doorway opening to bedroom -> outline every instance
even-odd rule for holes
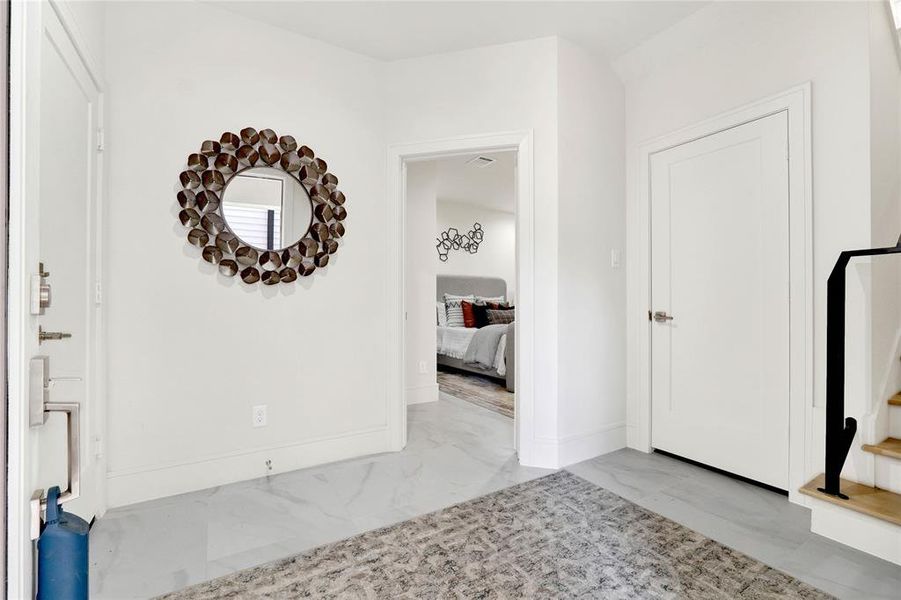
[[[516,154],[515,150],[458,154],[413,161],[406,165],[405,216],[405,300],[406,308],[405,343],[408,422],[414,427],[419,413],[436,412],[469,423],[467,434],[485,427],[500,428],[500,438],[478,441],[503,446],[514,454],[515,391],[516,265]]]

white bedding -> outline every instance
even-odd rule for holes
[[[505,355],[507,335],[505,334],[501,336],[498,344],[497,353],[495,357],[495,362],[494,364],[499,376],[506,376],[506,368]]]
[[[437,326],[437,353],[453,358],[462,360],[477,329],[473,328]],[[500,376],[504,376],[506,372],[505,358],[506,340],[506,335],[502,335],[499,342],[494,362],[494,367]]]
[[[474,335],[477,330],[475,328],[455,327],[447,327],[437,326],[437,352],[452,358],[463,359],[466,351]]]

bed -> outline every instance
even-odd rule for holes
[[[497,345],[496,368],[487,368],[464,361],[465,353],[474,336],[480,331],[472,328],[450,327],[437,327],[437,364],[452,369],[486,376],[503,382],[509,392],[514,392],[515,370],[514,358],[515,323],[509,323],[506,328]],[[443,302],[444,294],[495,297],[501,296],[507,298],[506,282],[499,278],[447,275],[437,275],[436,300]]]

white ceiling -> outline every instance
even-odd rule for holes
[[[627,51],[706,5],[710,1],[601,1],[587,2],[553,1],[536,2],[482,1],[389,1],[349,2],[246,0],[214,0],[210,3],[253,19],[290,30],[374,58],[389,61],[554,35],[562,36],[599,55],[613,58]]]
[[[483,153],[479,155],[494,158],[495,162],[485,167],[479,167],[468,163],[476,154],[437,159],[429,162],[436,164],[436,197],[439,202],[455,202],[475,205],[484,208],[507,212],[514,212],[514,152],[501,152],[499,153]]]

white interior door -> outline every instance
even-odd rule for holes
[[[781,112],[653,154],[650,159],[652,266],[651,311],[666,313],[652,323],[652,443],[653,447],[782,489],[788,489],[789,451],[789,214],[787,114]]]
[[[97,449],[103,423],[100,353],[99,257],[100,191],[98,133],[101,118],[99,89],[52,5],[43,2],[32,14],[26,81],[29,117],[25,130],[27,186],[23,211],[26,225],[23,254],[25,273],[34,275],[42,262],[52,289],[50,306],[41,315],[32,315],[27,302],[22,308],[26,325],[24,336],[24,360],[41,354],[49,357],[51,383],[50,402],[77,402],[80,406],[80,497],[65,505],[65,509],[88,520],[103,511],[103,471]],[[67,444],[66,415],[52,412],[44,425],[29,428],[26,434],[30,444],[28,492],[57,485],[64,491],[67,485]],[[45,332],[63,332],[72,336],[67,339],[39,341],[39,329]]]

